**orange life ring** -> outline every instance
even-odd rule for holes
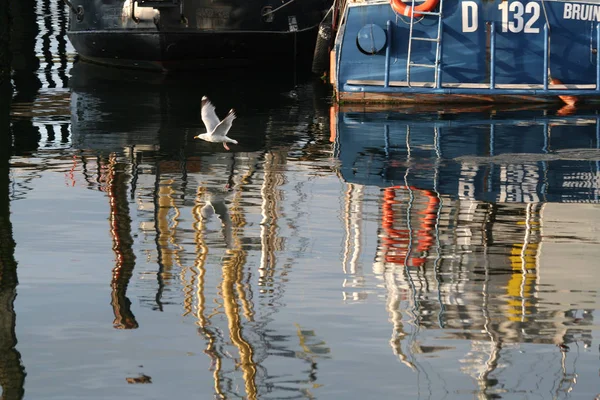
[[[412,11],[412,7],[408,5],[401,0],[391,0],[391,6],[394,11],[398,14],[405,16],[410,16]],[[439,0],[427,0],[414,8],[414,17],[419,17],[423,14],[416,13],[419,11],[424,11],[428,12],[433,10],[438,4]]]

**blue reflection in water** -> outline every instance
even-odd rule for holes
[[[428,398],[439,398],[439,380],[443,380],[442,393],[460,393],[450,375],[436,368],[435,358],[459,356],[459,370],[476,380],[481,397],[512,395],[519,393],[546,393],[555,397],[568,396],[578,383],[575,367],[581,351],[590,354],[593,337],[594,312],[597,308],[596,261],[600,239],[594,227],[599,221],[600,209],[597,205],[599,190],[600,131],[599,116],[595,109],[581,109],[563,116],[563,110],[529,109],[488,109],[447,112],[412,107],[408,112],[398,106],[340,106],[335,113],[335,155],[340,159],[339,175],[355,191],[366,186],[379,191],[380,223],[377,229],[378,245],[372,270],[387,290],[386,305],[394,331],[389,343],[401,362],[423,377]],[[557,350],[545,353],[526,344],[531,343],[555,345]],[[360,226],[363,211],[346,215]],[[595,397],[595,389],[584,383],[583,392]],[[555,379],[547,379],[551,369]]]
[[[582,110],[575,115],[560,116],[555,111],[539,110],[499,111],[494,108],[493,112],[450,114],[441,113],[437,115],[429,113],[413,115],[390,112],[341,112],[338,117],[338,155],[342,162],[341,175],[348,182],[381,186],[408,184],[438,190],[442,193],[464,195],[478,200],[494,202],[517,202],[540,201],[558,202],[573,201],[594,201],[598,200],[597,185],[594,180],[598,170],[598,159],[600,155],[598,117],[596,110]]]

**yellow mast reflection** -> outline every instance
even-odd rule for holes
[[[227,258],[224,263],[222,269],[222,275],[221,292],[223,299],[224,310],[228,320],[229,334],[233,343],[238,349],[240,357],[240,361],[239,365],[242,370],[246,393],[249,399],[257,399],[256,372],[256,365],[253,359],[253,350],[251,345],[244,338],[242,334],[242,327],[236,293],[235,287],[241,269],[245,262],[246,255],[240,244],[239,238],[236,238],[235,248],[227,251]]]
[[[211,368],[213,372],[214,388],[215,392],[222,398],[226,397],[224,392],[221,387],[221,375],[222,361],[221,356],[215,348],[216,340],[214,335],[210,329],[208,329],[209,319],[205,315],[206,302],[204,293],[205,285],[205,278],[206,270],[205,265],[209,250],[204,239],[204,220],[202,216],[202,204],[201,199],[203,192],[203,187],[198,187],[195,204],[192,210],[194,221],[194,225],[196,249],[195,272],[192,278],[196,280],[196,316],[200,331],[207,340],[207,346],[204,352],[212,359]]]
[[[254,307],[252,303],[248,298],[245,290],[249,290],[249,286],[243,283],[243,271],[242,267],[246,264],[246,251],[242,251],[242,245],[240,237],[243,232],[242,228],[247,224],[243,212],[243,208],[240,204],[242,199],[242,194],[243,192],[240,184],[233,198],[231,210],[231,217],[233,224],[233,240],[234,248],[239,250],[243,256],[240,262],[240,266],[237,270],[236,281],[235,279],[236,290],[242,306],[244,316],[249,321],[253,321],[254,317]]]
[[[216,348],[216,337],[209,327],[211,317],[220,313],[216,310],[210,315],[206,317],[205,274],[205,265],[209,250],[204,238],[204,217],[202,211],[209,201],[204,201],[202,197],[208,197],[214,202],[208,206],[217,208],[226,240],[230,247],[225,250],[225,258],[221,269],[222,273],[219,293],[222,299],[222,306],[228,324],[229,336],[233,344],[238,350],[240,357],[236,364],[242,371],[246,394],[248,399],[257,399],[256,373],[257,367],[252,346],[242,335],[243,328],[240,313],[244,315],[247,320],[252,321],[254,317],[254,308],[246,293],[248,287],[243,281],[243,268],[246,263],[247,255],[243,247],[242,239],[243,228],[246,224],[241,203],[243,190],[239,186],[233,196],[231,208],[227,209],[221,200],[212,198],[201,185],[198,189],[193,211],[197,258],[196,257],[197,317],[200,330],[207,340],[207,347],[204,352],[212,358],[211,367],[213,374],[215,391],[219,396],[226,398],[222,386],[221,372],[223,360],[223,356]],[[240,185],[244,183],[244,176]]]
[[[176,258],[180,248],[175,241],[175,236],[179,220],[180,213],[179,209],[175,203],[174,197],[175,191],[172,186],[175,182],[173,178],[165,179],[161,179],[157,170],[158,178],[157,198],[156,207],[156,216],[157,232],[158,236],[157,243],[160,250],[160,261],[163,269],[161,272],[162,278],[168,281],[172,278],[172,269],[175,263]]]
[[[205,242],[203,233],[204,227],[204,221],[201,213],[202,207],[201,197],[203,192],[202,187],[198,187],[197,194],[195,200],[195,204],[192,210],[194,221],[194,225],[196,249],[196,253],[195,268],[196,272],[195,276],[196,282],[196,302],[196,317],[198,320],[198,325],[202,328],[206,326],[208,321],[204,314],[206,302],[204,292],[204,279],[206,272],[205,264],[209,249]]]
[[[175,209],[179,193],[174,181],[160,176],[155,183],[157,246],[166,271],[178,265],[183,287],[183,315],[195,316],[199,334],[205,339],[204,353],[209,357],[215,395],[225,398],[243,390],[242,398],[259,399],[260,379],[269,379],[268,375],[258,375],[259,368],[266,372],[260,365],[261,360],[268,355],[268,346],[264,341],[269,340],[268,332],[262,332],[263,320],[253,324],[256,317],[251,282],[252,273],[244,271],[252,248],[259,250],[255,243],[244,240],[247,221],[244,195],[257,189],[242,190],[244,185],[254,183],[250,178],[256,171],[256,166],[252,163],[243,177],[234,175],[238,170],[233,159],[230,168],[231,174],[225,189],[215,188],[214,182],[198,185],[191,211],[195,255],[189,267],[183,267],[187,249],[177,243],[177,232],[179,211]],[[278,238],[279,201],[282,197],[278,186],[284,183],[285,177],[280,166],[286,162],[285,150],[269,154],[265,157],[264,176],[260,186],[262,219],[260,227],[261,242],[258,284],[267,296],[272,297],[280,294],[274,283],[276,263],[275,255],[282,245],[282,240]],[[232,373],[244,381],[243,389],[232,387],[236,379],[229,377]],[[310,363],[316,372],[316,358],[295,356]],[[221,228],[213,229],[211,219],[214,214]],[[232,361],[235,367],[234,372],[228,367]],[[164,251],[166,246],[170,246],[170,254]],[[272,310],[274,306],[269,301],[268,310]],[[190,219],[182,218],[182,224]]]
[[[279,166],[285,164],[286,155],[280,152],[272,151],[265,154],[264,163],[264,179],[261,189],[261,199],[262,197],[261,212],[262,217],[261,224],[261,260],[259,270],[259,286],[263,287],[261,293],[271,293],[276,262],[275,252],[281,249],[281,244],[277,237],[278,209],[277,211],[278,200],[281,200],[281,195],[275,188],[284,183],[284,177],[277,171]]]
[[[526,203],[525,210],[524,220],[517,221],[517,224],[524,227],[524,235],[522,243],[513,243],[510,258],[513,273],[507,287],[507,293],[510,299],[508,303],[509,307],[507,311],[509,315],[509,320],[515,322],[521,322],[525,321],[526,315],[531,313],[528,309],[532,304],[528,301],[533,295],[534,284],[536,279],[540,224],[540,203]]]
[[[117,163],[117,157],[113,152],[109,157],[106,174],[107,190],[110,207],[110,231],[113,242],[113,251],[115,255],[115,267],[112,271],[111,291],[111,303],[115,317],[113,324],[116,329],[134,329],[139,326],[131,309],[131,302],[125,294],[135,266],[135,256],[132,248],[133,240],[131,233],[131,221],[127,196],[127,176],[124,170],[124,164]]]
[[[247,398],[252,400],[257,399],[258,391],[256,381],[257,365],[253,358],[254,352],[251,344],[243,337],[238,298],[242,305],[242,309],[247,319],[252,320],[253,312],[245,293],[242,281],[243,275],[243,268],[246,263],[247,255],[242,246],[241,236],[245,222],[240,203],[242,191],[238,189],[233,199],[233,205],[230,210],[232,225],[232,248],[226,250],[226,257],[222,269],[222,278],[221,291],[225,313],[228,320],[229,334],[233,343],[238,349],[240,357],[239,365],[242,370]]]
[[[174,273],[178,274],[182,283],[184,315],[192,313],[193,306],[194,278],[195,271],[190,267],[182,265],[181,255],[185,256],[184,247],[177,242],[178,229],[181,212],[176,200],[178,180],[172,177],[163,177],[163,173],[180,173],[185,177],[190,170],[194,173],[199,167],[199,163],[192,158],[187,161],[183,166],[181,162],[165,161],[159,161],[156,165],[155,197],[154,201],[155,213],[156,245],[157,245],[159,270],[157,277],[159,284],[159,290],[156,296],[157,306],[162,309],[161,297],[165,284],[170,284]],[[175,266],[180,268],[176,271],[172,270]],[[186,279],[189,273],[191,275],[190,280]]]

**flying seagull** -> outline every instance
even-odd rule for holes
[[[232,108],[225,118],[221,122],[215,112],[215,107],[206,96],[203,96],[201,102],[201,118],[207,130],[207,132],[194,137],[210,142],[221,142],[226,150],[230,150],[227,143],[232,143],[237,144],[237,141],[228,137],[227,134],[231,127],[233,121],[236,117],[234,110]]]

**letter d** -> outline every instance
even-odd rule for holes
[[[462,32],[475,32],[478,28],[478,4],[474,1],[462,1]]]

